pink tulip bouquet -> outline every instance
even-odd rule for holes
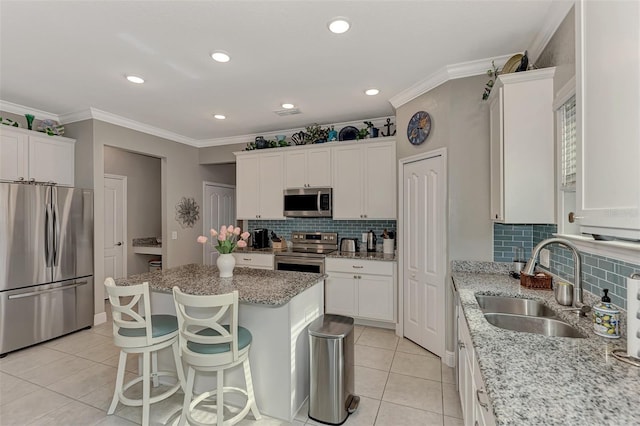
[[[228,254],[233,252],[237,247],[242,248],[248,246],[246,241],[250,236],[249,232],[241,233],[241,228],[230,225],[228,227],[223,225],[219,232],[214,229],[210,229],[211,243],[220,254]],[[197,243],[206,244],[209,239],[205,236],[198,236]],[[217,240],[217,244],[213,242]]]

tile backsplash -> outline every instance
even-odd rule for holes
[[[640,273],[640,263],[636,264],[585,252],[581,252],[583,289],[600,296],[604,287],[610,290],[609,294],[613,303],[626,309],[626,278],[636,272]],[[494,228],[494,261],[501,262],[510,262],[514,259],[514,247],[524,247],[526,258],[530,257],[533,247],[543,240],[552,237],[557,231],[557,226],[553,224],[534,225],[526,224],[505,225],[495,223]],[[551,251],[550,272],[573,282],[574,265],[572,251],[554,243],[548,247]]]
[[[372,220],[368,221],[352,220],[334,220],[331,218],[291,218],[286,220],[248,220],[248,230],[251,231],[257,228],[265,228],[288,240],[291,240],[291,233],[295,231],[308,232],[337,232],[339,238],[357,238],[360,242],[362,233],[373,230],[378,238],[378,243],[382,245],[382,239],[380,236],[384,229],[397,232],[397,225],[395,220]]]

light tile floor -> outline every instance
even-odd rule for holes
[[[135,425],[141,422],[141,408],[119,405],[115,415],[105,415],[113,394],[119,350],[112,343],[112,327],[110,319],[107,323],[30,348],[13,353],[0,360],[0,426],[43,425],[53,426],[94,425]],[[369,327],[355,326],[355,391],[361,398],[359,409],[345,422],[346,426],[421,425],[462,425],[460,404],[454,381],[454,372],[434,355],[406,339],[399,339],[392,331]],[[155,425],[177,425],[183,393],[179,392],[170,398],[151,407],[151,423]],[[255,421],[249,416],[239,424],[243,426],[260,426],[283,425],[283,422],[263,416],[262,421]],[[320,424],[308,418],[308,407],[304,406],[292,424],[299,426]],[[136,360],[131,356],[126,367],[131,378],[137,365]],[[141,393],[140,389],[133,388],[132,393]]]

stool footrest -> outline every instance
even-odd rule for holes
[[[248,397],[248,392],[241,388],[225,386],[223,389],[223,393],[239,393],[247,397],[247,402],[242,409],[231,418],[224,421],[222,426],[233,425],[246,416],[251,408],[251,402]],[[217,389],[212,391],[208,391],[201,394],[191,402],[187,416],[188,423],[199,426],[214,426],[218,423],[203,423],[193,419],[191,411],[201,402],[217,395]]]

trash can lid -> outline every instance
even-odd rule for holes
[[[318,337],[331,338],[344,338],[350,333],[351,333],[354,327],[354,320],[352,317],[330,314],[326,314],[319,317],[310,324],[308,330],[309,335]]]

